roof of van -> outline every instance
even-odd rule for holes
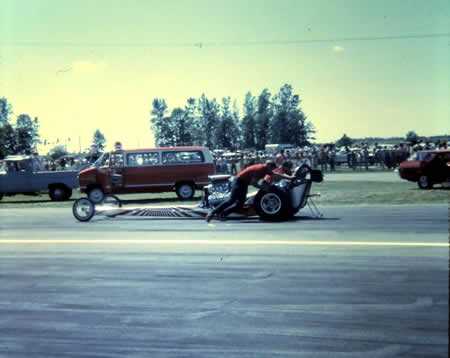
[[[27,160],[33,157],[29,155],[10,155],[5,158],[4,157],[4,161],[20,161]]]
[[[137,152],[139,153],[145,151],[155,151],[159,150],[170,151],[193,151],[204,150],[208,150],[208,148],[200,146],[178,146],[174,147],[158,147],[152,148],[132,149],[123,149],[123,151],[128,152]]]

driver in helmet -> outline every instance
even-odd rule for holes
[[[215,215],[220,219],[224,218],[232,212],[241,209],[245,202],[249,185],[254,185],[261,179],[265,178],[266,175],[275,176],[290,180],[294,179],[294,176],[279,173],[275,173],[276,165],[274,161],[268,161],[264,164],[255,164],[248,167],[238,173],[232,186],[230,198],[209,212],[209,213],[206,217],[206,221],[210,222]]]

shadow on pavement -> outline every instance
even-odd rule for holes
[[[167,203],[171,203],[175,202],[189,204],[196,203],[200,201],[202,199],[199,197],[194,197],[193,199],[189,200],[183,201],[178,198],[174,197],[176,198],[160,198],[138,199],[124,199],[120,198],[121,203],[125,205],[130,204],[152,204]]]
[[[229,218],[223,221],[219,220],[213,220],[214,223],[220,222],[224,223],[231,222],[256,223],[282,224],[288,222],[311,221],[338,221],[342,219],[338,218],[333,218],[327,217],[317,218],[309,216],[303,215],[301,216],[296,216],[288,220],[282,221],[266,221],[262,220],[258,217],[237,217]]]
[[[77,199],[70,199],[63,201],[54,201],[50,199],[45,199],[33,200],[29,199],[31,200],[10,201],[0,201],[0,206],[2,202],[5,204],[31,204],[50,203],[58,203],[69,202],[73,202]]]

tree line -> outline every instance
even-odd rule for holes
[[[37,145],[41,143],[39,132],[39,121],[37,117],[33,118],[27,114],[19,114],[16,118],[15,123],[12,122],[13,113],[11,103],[4,97],[0,97],[0,160],[9,155],[14,155],[18,154],[27,155],[33,154],[37,152]],[[103,152],[106,144],[106,138],[98,128],[93,135],[92,144],[98,152]],[[50,150],[48,154],[53,158],[58,158],[68,154],[66,146],[62,144],[58,144]]]
[[[242,115],[241,116],[235,101],[233,103],[230,97],[224,97],[220,102],[213,98],[209,98],[204,94],[199,98],[188,98],[184,107],[176,107],[169,113],[167,102],[161,98],[155,98],[152,103],[150,122],[155,138],[156,146],[163,146],[202,145],[214,149],[254,149],[263,150],[268,143],[286,143],[303,146],[308,144],[315,129],[300,107],[301,101],[299,95],[295,94],[291,85],[285,83],[275,95],[271,94],[268,89],[264,89],[257,97],[248,92],[245,96]]]
[[[8,155],[19,154],[31,154],[36,151],[36,147],[39,142],[39,121],[37,117],[33,118],[27,114],[19,114],[16,118],[14,126],[11,121],[12,107],[6,98],[2,97],[0,100],[0,159],[1,159]]]

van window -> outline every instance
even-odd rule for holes
[[[147,152],[145,153],[131,153],[127,154],[127,164],[129,167],[150,166],[157,165],[160,163],[159,160],[159,153],[157,152]]]
[[[175,164],[196,163],[200,163],[204,162],[204,157],[202,151],[166,151],[162,153],[162,160],[163,164]]]
[[[122,152],[112,152],[111,155],[110,159],[111,167],[118,168],[122,168],[124,165],[124,156]]]

